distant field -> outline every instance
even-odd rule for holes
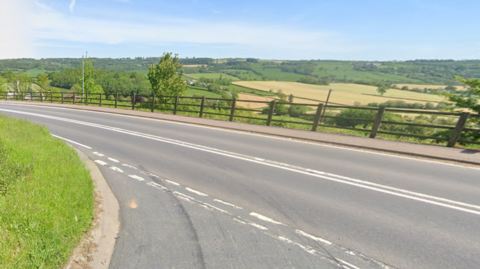
[[[394,84],[396,85],[400,88],[406,86],[410,89],[418,88],[419,89],[426,89],[424,88],[433,89],[443,89],[448,86],[446,85],[433,85],[415,84]],[[466,88],[467,87],[461,86],[456,86],[458,85],[454,86],[459,90],[465,90]]]
[[[36,77],[39,75],[37,74],[42,74],[46,73],[46,70],[42,69],[34,68],[35,69],[31,69],[25,72],[29,77]]]
[[[199,96],[203,96],[211,98],[221,98],[221,96],[217,94],[204,90],[197,89],[190,87],[189,88],[185,94],[185,96],[195,96],[193,95]]]
[[[339,104],[352,105],[357,102],[363,105],[373,102],[381,103],[390,100],[404,99],[406,102],[413,103],[417,102],[421,103],[445,101],[443,97],[434,95],[405,91],[390,89],[384,96],[380,96],[376,91],[376,87],[374,86],[355,84],[333,83],[327,86],[321,85],[314,85],[291,82],[269,81],[239,81],[233,83],[236,85],[267,91],[271,90],[276,93],[280,88],[287,95],[292,94],[296,97],[300,97],[307,98],[319,101],[325,101],[328,93],[328,89],[334,89],[330,98],[330,102]],[[298,99],[294,102],[301,102]]]
[[[219,79],[221,75],[223,79],[230,79],[234,81],[238,81],[239,79],[233,76],[221,73],[196,73],[192,74],[187,74],[185,75],[194,79],[199,79],[202,77],[204,77],[208,79]]]
[[[272,98],[264,97],[259,96],[250,94],[238,94],[238,99],[240,100],[244,100],[261,101],[270,102],[273,100]],[[250,108],[260,108],[268,106],[268,104],[264,103],[255,103],[238,101],[237,104],[237,105]]]

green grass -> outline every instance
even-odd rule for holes
[[[199,96],[203,96],[211,98],[221,98],[221,95],[207,91],[208,90],[203,90],[203,88],[190,86],[186,93],[185,92],[184,96],[195,96],[193,95]]]
[[[185,75],[194,79],[199,79],[202,77],[209,79],[219,79],[221,75],[223,79],[230,79],[234,81],[240,80],[237,77],[231,76],[227,74],[219,73],[194,73],[192,74],[187,74]]]
[[[0,115],[0,185],[4,187],[0,197],[0,268],[59,268],[65,264],[85,231],[91,226],[94,202],[93,186],[89,173],[74,150],[62,141],[51,136],[46,128],[35,125],[24,120],[17,120]]]
[[[29,77],[36,77],[40,74],[42,74],[46,73],[46,70],[45,69],[35,68],[33,69],[31,69],[25,72]]]

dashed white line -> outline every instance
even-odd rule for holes
[[[315,255],[317,252],[316,250],[308,246],[305,246],[287,238],[280,236],[278,236],[278,239],[284,242],[289,243],[295,245],[299,247],[305,251],[311,254]]]
[[[145,179],[141,177],[134,175],[129,175],[129,177],[135,179],[139,181],[144,181]]]
[[[315,241],[324,243],[325,244],[329,245],[333,244],[331,242],[326,240],[309,234],[303,231],[297,229],[295,232],[298,234],[311,239]]]
[[[205,205],[211,208],[226,214],[231,215],[233,215],[229,212],[219,208],[207,203],[202,203]]]
[[[243,208],[227,202],[217,199],[214,199],[214,201],[228,206],[234,207],[234,208],[242,210]]]
[[[188,188],[184,188],[188,191],[194,193],[200,196],[207,197],[208,195],[204,193],[197,191],[187,187]]]
[[[52,136],[60,139],[71,143],[74,144],[81,146],[88,149],[93,149],[90,147],[85,145],[71,140],[55,135],[51,134]]]
[[[176,182],[168,180],[164,180],[168,183],[176,186],[180,186],[180,184]]]
[[[98,152],[93,152],[93,154],[94,154],[101,157],[105,156],[105,155]]]
[[[110,169],[117,172],[122,173],[123,173],[123,169],[122,171],[120,168],[113,166],[111,166]]]
[[[257,218],[264,221],[279,225],[284,225],[283,223],[279,222],[267,217],[257,213],[253,212],[252,211],[249,215]]]
[[[179,192],[175,191],[174,193],[173,191],[173,194],[180,198],[180,197],[183,198],[187,199],[191,201],[198,201],[192,197],[189,196]]]
[[[119,163],[119,161],[115,159],[109,157],[108,160],[113,161],[111,162]]]
[[[103,166],[107,165],[107,163],[103,161],[99,160],[95,160],[94,162]]]
[[[352,265],[352,264],[345,261],[341,259],[336,258],[338,259],[337,260],[346,265],[352,268],[353,269],[360,269],[359,267]]]
[[[147,185],[161,190],[166,190],[168,189],[164,186],[160,184],[154,182],[150,182],[148,183],[147,184]]]

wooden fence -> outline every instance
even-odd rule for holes
[[[446,146],[453,147],[458,143],[479,145],[480,131],[476,126],[468,126],[468,119],[480,115],[464,112],[460,113],[450,112],[440,112],[423,110],[397,109],[382,107],[377,108],[369,107],[327,105],[322,104],[290,103],[275,101],[254,101],[250,100],[197,97],[165,96],[148,96],[134,95],[125,97],[118,94],[107,96],[103,94],[82,94],[59,92],[61,93],[36,93],[30,92],[21,94],[17,93],[6,93],[0,94],[0,99],[22,101],[60,103],[65,104],[105,106],[119,108],[188,115],[192,116],[216,118],[231,121],[240,121],[261,124],[268,126],[281,126],[290,125],[301,129],[313,131],[331,129],[344,129],[359,132],[367,135],[371,138],[375,138],[379,135],[386,135],[400,137],[412,137],[421,140],[431,139],[437,142],[446,142]],[[419,123],[390,120],[384,116],[388,113],[426,115],[433,117],[442,117],[450,119],[450,124]],[[303,107],[303,111],[310,110],[299,117],[277,117],[280,106],[292,108],[292,106]],[[343,110],[368,111],[370,118],[347,117],[339,116]],[[433,135],[425,135],[407,131],[423,129],[430,130]],[[240,102],[254,105],[258,108],[253,108],[236,105]],[[388,126],[403,126],[403,132],[396,131],[396,129]],[[340,124],[340,121],[350,121],[354,124]],[[365,128],[358,128],[361,124]]]

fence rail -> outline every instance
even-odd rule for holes
[[[381,135],[400,137],[408,137],[439,142],[446,142],[446,146],[453,147],[458,143],[476,145],[480,145],[480,129],[475,126],[469,125],[468,120],[472,118],[479,118],[477,114],[402,109],[381,107],[377,108],[367,107],[336,105],[297,103],[288,103],[281,101],[262,101],[198,97],[166,96],[144,96],[134,94],[130,96],[98,94],[92,93],[83,95],[69,92],[48,93],[28,92],[30,93],[6,92],[0,94],[0,100],[44,102],[79,105],[100,106],[176,114],[180,114],[192,116],[215,118],[231,121],[237,121],[274,126],[298,128],[312,131],[332,129],[349,130],[375,138]],[[432,120],[428,123],[422,122],[404,121],[400,114],[426,115],[436,119],[440,118],[446,122],[436,123]],[[352,115],[342,115],[346,111],[357,111]],[[238,106],[238,102],[248,103],[247,107]],[[283,116],[286,110],[290,115],[287,119]],[[294,110],[300,108],[300,113]],[[255,108],[249,107],[251,103]],[[355,115],[359,113],[364,116]]]

